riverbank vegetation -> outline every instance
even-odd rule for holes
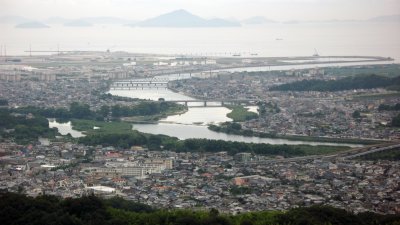
[[[104,133],[94,134],[79,138],[80,143],[93,146],[95,145],[112,146],[125,149],[137,145],[147,146],[151,150],[168,150],[178,152],[218,152],[225,151],[231,155],[242,152],[247,152],[261,155],[272,156],[280,156],[289,157],[313,155],[328,154],[349,149],[349,147],[341,146],[321,146],[299,145],[276,145],[260,143],[260,144],[218,140],[200,139],[192,139],[180,140],[176,138],[163,135],[146,134],[136,131],[132,131],[128,133]]]
[[[400,111],[400,103],[398,103],[394,105],[380,104],[378,108],[379,111]]]
[[[321,80],[317,79],[297,81],[292,83],[284,84],[276,86],[270,88],[271,91],[315,91],[328,92],[358,89],[386,88],[394,89],[399,91],[400,85],[400,76],[395,77],[391,78],[384,76],[380,76],[372,74],[370,75],[360,75],[349,77],[342,78],[337,80]]]
[[[350,149],[350,147],[344,146],[322,146],[300,145],[290,145],[284,144],[278,145],[259,143],[251,143],[237,142],[217,140],[201,139],[187,139],[182,141],[178,142],[176,146],[172,146],[172,150],[173,149],[178,152],[194,152],[198,151],[213,152],[218,152],[225,151],[232,155],[242,152],[247,152],[260,155],[273,156],[293,157],[298,156],[317,155],[324,154],[328,154],[341,151]]]
[[[394,149],[388,150],[372,153],[365,155],[357,157],[357,159],[362,160],[370,160],[374,161],[381,160],[400,161],[400,148],[396,148]]]
[[[248,109],[243,106],[239,106],[225,106],[233,111],[227,114],[227,117],[231,118],[233,121],[237,122],[241,122],[253,119],[258,118],[258,114],[257,113],[248,111]]]
[[[151,150],[168,150],[180,152],[213,152],[226,151],[232,155],[241,152],[249,152],[262,155],[292,157],[319,154],[325,154],[346,149],[348,147],[337,147],[298,145],[281,145],[259,144],[235,142],[218,140],[195,139],[179,140],[177,138],[161,135],[146,134],[132,130],[132,126],[130,123],[115,121],[110,122],[98,121],[91,119],[72,119],[72,125],[74,129],[85,132],[87,136],[77,139],[77,142],[88,145],[97,145],[112,146],[123,149],[127,149],[136,145],[146,146]],[[22,136],[25,140],[30,140],[37,139],[38,136],[46,136],[45,131],[52,131],[55,135],[57,130],[48,128],[48,121],[37,112],[31,111],[41,119],[44,131],[40,131],[32,132],[36,135],[29,138]],[[32,127],[23,127],[25,131]],[[42,110],[37,108],[32,108],[36,110]],[[25,112],[26,108],[21,110]],[[20,132],[24,134],[28,132]]]
[[[299,145],[279,145],[247,143],[218,140],[198,139],[192,139],[180,140],[174,137],[170,137],[165,135],[158,135],[142,133],[132,129],[132,124],[124,122],[103,122],[88,120],[72,120],[72,124],[74,128],[87,134],[87,136],[79,138],[77,142],[87,145],[96,146],[94,145],[112,146],[123,149],[127,149],[136,145],[145,146],[151,150],[167,150],[179,152],[215,152],[226,151],[232,155],[241,152],[248,152],[262,155],[291,157],[324,154],[328,154],[349,149],[349,147],[339,146],[321,146]],[[232,125],[232,130],[237,130],[240,124],[234,123],[227,123]],[[98,129],[93,129],[95,127]]]
[[[286,225],[300,225],[304,224],[321,225],[329,224],[342,225],[373,225],[377,224],[384,225],[396,225],[400,220],[400,215],[384,215],[368,212],[356,214],[340,209],[327,206],[317,205],[309,207],[302,207],[285,211],[266,211],[241,213],[236,215],[221,213],[216,209],[176,210],[178,209],[167,210],[154,208],[141,203],[125,200],[119,197],[115,197],[110,199],[104,199],[94,196],[88,196],[72,199],[73,198],[62,199],[58,197],[45,195],[34,198],[12,193],[0,193],[0,217],[3,225],[7,225],[22,224],[26,225],[35,224],[58,224],[81,225],[91,224],[102,225],[193,225]]]
[[[87,145],[96,146],[94,145],[113,146],[118,148],[122,148],[126,149],[136,145],[151,145],[151,143],[147,137],[143,134],[139,132],[135,131],[130,131],[132,132],[122,133],[105,133],[91,134],[84,137],[79,138],[78,142]]]
[[[8,109],[0,109],[0,138],[10,138],[14,140],[20,144],[25,144],[37,141],[39,136],[40,137],[54,138],[57,133],[56,129],[49,128],[49,123],[47,119],[39,115],[27,114],[22,114],[14,113]]]
[[[31,113],[35,115],[38,115],[49,118],[54,118],[62,120],[79,119],[85,119],[103,121],[110,119],[118,120],[122,117],[141,116],[152,116],[153,119],[158,119],[174,114],[180,113],[186,110],[185,106],[176,103],[159,101],[156,102],[152,101],[139,101],[130,106],[116,105],[111,106],[103,105],[98,111],[91,110],[88,104],[76,102],[71,103],[69,108],[41,108],[32,106],[17,108],[13,109],[13,112],[20,113]]]
[[[131,106],[113,105],[115,106],[110,107],[110,111],[112,116],[115,117],[122,117],[141,116],[156,115],[165,116],[175,114],[175,113],[184,111],[187,108],[183,105],[182,105],[170,102],[158,101],[160,102],[139,102],[138,104]]]
[[[128,133],[132,131],[132,124],[124,122],[115,121],[109,122],[90,120],[76,119],[72,119],[71,121],[72,127],[73,129],[84,132],[84,133],[89,135],[92,134],[113,133]]]
[[[246,136],[250,137],[271,138],[278,138],[296,141],[324,142],[338,143],[357,144],[375,144],[383,142],[381,141],[370,140],[358,139],[334,138],[321,137],[305,136],[283,135],[276,134],[272,133],[257,132],[247,129],[242,129],[242,127],[239,123],[229,122],[225,122],[218,125],[209,125],[208,128],[209,129],[216,132]]]
[[[400,127],[400,113],[392,119],[391,125],[394,127]]]

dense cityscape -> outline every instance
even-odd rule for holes
[[[331,225],[400,225],[400,220],[400,19],[400,2],[388,0],[351,1],[270,1],[220,0],[216,1],[104,0],[91,1],[3,0],[0,4],[0,147],[0,224],[9,225],[51,224],[58,225]]]
[[[339,152],[349,148],[340,148],[329,153],[330,157],[320,154],[304,158],[279,154],[257,154],[249,152],[234,153],[227,151],[208,153],[210,149],[200,152],[177,152],[162,149],[163,145],[136,144],[125,147],[118,145],[87,145],[70,136],[39,137],[38,141],[27,141],[12,135],[14,129],[7,129],[0,146],[2,156],[1,189],[33,196],[46,194],[73,198],[93,194],[105,197],[117,196],[147,204],[153,207],[205,209],[216,208],[221,212],[233,214],[265,210],[286,210],[296,207],[323,204],[357,213],[370,211],[379,213],[392,214],[399,212],[399,161],[350,159]],[[192,74],[194,78],[170,82],[167,86],[175,91],[200,99],[258,99],[255,117],[242,121],[236,121],[244,131],[250,130],[255,134],[275,134],[281,137],[340,138],[378,143],[399,140],[400,129],[390,126],[398,111],[383,106],[394,106],[400,103],[397,92],[380,87],[371,90],[364,89],[329,92],[310,91],[306,92],[268,91],[271,87],[305,79],[338,80],[343,76],[330,69],[314,69],[241,73],[213,72],[210,77],[200,72]],[[101,70],[80,65],[86,69],[81,71],[75,66],[60,66],[55,70],[34,70],[17,65],[3,65],[0,97],[7,103],[2,107],[18,108],[10,115],[28,120],[42,115],[38,109],[59,108],[72,112],[71,104],[78,102],[87,105],[89,111],[98,111],[106,106],[111,108],[99,120],[113,121],[117,119],[114,107],[134,107],[140,105],[140,100],[112,96],[107,93],[109,85],[116,79],[143,79],[151,75],[137,71],[157,68],[153,65],[130,66],[125,69],[108,67]],[[353,71],[368,69],[372,71],[400,70],[399,65],[354,67]],[[398,158],[397,148],[391,152]],[[370,98],[364,95],[373,95],[378,97]],[[31,110],[27,106],[37,106]],[[360,111],[359,115],[355,116],[355,111]],[[73,119],[74,115],[67,117]]]

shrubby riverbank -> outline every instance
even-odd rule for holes
[[[213,131],[218,132],[230,134],[241,135],[250,137],[271,138],[277,138],[298,141],[323,142],[337,143],[358,144],[363,144],[365,145],[382,143],[384,141],[372,140],[359,139],[337,138],[320,137],[306,136],[282,135],[276,134],[257,132],[251,131],[253,130],[242,129],[240,124],[236,123],[226,122],[219,125],[209,125],[208,128]]]

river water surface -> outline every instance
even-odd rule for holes
[[[361,145],[322,142],[294,141],[283,139],[262,138],[254,137],[247,137],[216,132],[212,131],[207,128],[207,124],[216,124],[232,120],[225,115],[231,111],[224,107],[200,107],[203,103],[189,103],[189,108],[187,112],[183,114],[170,116],[162,120],[157,124],[134,124],[133,129],[146,133],[157,134],[162,134],[179,138],[179,139],[198,138],[215,139],[220,140],[258,143],[281,144],[287,144],[296,145],[300,144],[319,145],[325,145],[348,146],[356,147]],[[194,99],[181,93],[177,93],[167,89],[136,89],[132,90],[109,90],[111,94],[119,96],[156,100],[163,98],[166,100],[191,100]],[[346,63],[322,64],[316,64],[281,66],[255,67],[250,67],[230,69],[229,72],[254,71],[302,69],[327,66],[369,65],[372,64],[388,64],[388,62],[361,62],[357,63],[347,62]],[[184,74],[161,75],[154,78],[168,78],[169,80],[184,79],[189,79],[194,75]],[[253,106],[249,110],[257,113],[257,108]]]

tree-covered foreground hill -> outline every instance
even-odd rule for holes
[[[364,213],[356,215],[343,210],[325,206],[314,206],[306,208],[299,208],[290,210],[285,212],[271,211],[244,213],[233,215],[219,213],[217,209],[205,210],[170,210],[156,209],[143,204],[124,200],[121,198],[103,199],[93,196],[89,196],[73,199],[62,199],[52,196],[41,196],[34,198],[12,193],[2,193],[0,196],[0,224],[4,225],[15,224],[28,225],[32,224],[39,225],[82,225],[86,224],[101,225],[186,225],[274,225],[280,224],[285,225],[351,225],[355,224],[360,225],[396,225],[400,224],[400,215],[382,215],[371,213]]]

